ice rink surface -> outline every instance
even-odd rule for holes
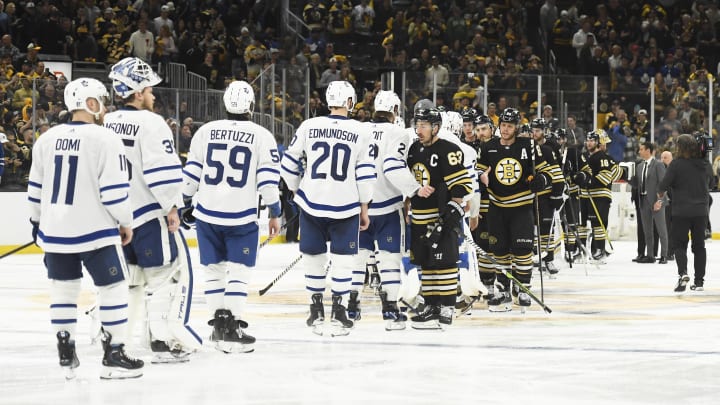
[[[253,278],[246,320],[251,324],[247,332],[258,339],[253,353],[224,355],[207,344],[187,364],[149,365],[150,352],[135,345],[127,353],[147,360],[143,378],[108,382],[99,379],[101,347],[90,344],[90,319],[80,314],[77,340],[80,363],[75,380],[66,382],[57,363],[56,340],[50,326],[48,285],[41,255],[14,255],[0,260],[0,404],[133,404],[444,404],[496,403],[515,404],[720,404],[720,288],[717,270],[720,257],[717,240],[708,244],[708,269],[705,292],[673,293],[677,275],[674,261],[665,265],[632,263],[636,243],[616,241],[614,253],[601,268],[577,264],[570,270],[564,261],[556,279],[544,278],[544,297],[553,314],[546,314],[535,303],[527,313],[489,314],[485,304],[476,304],[471,314],[455,319],[448,331],[420,331],[409,328],[403,331],[385,332],[378,299],[369,288],[362,293],[363,318],[347,337],[317,337],[304,325],[309,300],[304,289],[302,261],[262,298],[256,293],[299,255],[297,243],[263,247]],[[211,333],[203,298],[199,297],[194,305],[192,325],[204,337]],[[85,277],[80,309],[85,310],[95,302],[89,277]],[[532,291],[540,295],[540,277],[535,272]],[[198,270],[195,291],[202,294],[202,275]]]

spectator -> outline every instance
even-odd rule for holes
[[[369,0],[361,0],[360,3],[353,8],[351,15],[353,31],[358,37],[358,41],[364,40],[373,35],[372,29],[374,21],[375,15],[374,9],[369,4]]]
[[[137,57],[146,62],[150,63],[154,50],[154,36],[151,32],[147,30],[147,20],[140,20],[138,23],[138,30],[134,31],[130,36],[128,53],[132,56]]]
[[[700,117],[698,111],[690,106],[689,98],[683,96],[680,106],[679,117],[681,124],[682,128],[682,132],[687,133],[692,133],[696,131],[701,128]]]
[[[160,11],[160,15],[153,19],[154,32],[159,36],[161,32],[163,26],[167,25],[171,36],[175,37],[175,32],[173,20],[169,18],[170,11],[168,5],[162,5]]]
[[[4,57],[6,55],[10,55],[13,63],[20,60],[21,55],[20,51],[13,43],[11,34],[6,34],[2,36],[0,48],[0,57]]]
[[[24,106],[28,104],[28,100],[32,105],[32,101],[38,99],[39,95],[38,91],[31,89],[31,80],[27,77],[23,77],[20,79],[22,87],[14,92],[13,97],[12,108],[19,110]]]
[[[431,65],[425,72],[425,90],[426,94],[432,94],[433,86],[436,86],[442,93],[445,89],[449,84],[449,73],[446,67],[439,64],[439,58],[434,54],[431,59]]]
[[[585,132],[582,127],[577,126],[577,117],[573,114],[568,114],[567,118],[566,133],[566,137],[568,146],[574,146],[582,148],[585,142]]]
[[[611,141],[607,147],[607,153],[615,162],[622,162],[624,159],[624,154],[627,143],[627,138],[623,131],[622,125],[615,116],[610,116],[608,120],[608,127],[607,132],[611,140]]]
[[[327,69],[324,70],[317,85],[318,90],[322,90],[324,93],[324,89],[328,86],[330,82],[340,80],[340,71],[337,67],[338,63],[336,57],[331,57],[328,62],[329,65]]]

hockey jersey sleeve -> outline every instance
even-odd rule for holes
[[[539,145],[535,147],[539,158],[536,162],[536,171],[543,173],[547,176],[550,181],[551,195],[552,199],[562,198],[562,194],[565,186],[562,169],[558,163],[558,159],[551,147],[544,145]]]
[[[355,170],[358,193],[360,203],[369,203],[372,198],[374,187],[377,179],[376,170],[374,162],[374,158],[371,154],[369,144],[370,136],[365,136],[359,143],[358,159],[357,160]]]
[[[31,213],[30,218],[32,221],[39,222],[41,214],[41,202],[42,186],[44,178],[44,165],[47,160],[44,155],[40,140],[39,138],[32,150],[32,157],[33,163],[31,166],[28,179],[28,198]],[[2,149],[1,144],[0,149]]]
[[[256,178],[257,182],[257,190],[260,192],[265,205],[269,206],[279,202],[280,159],[279,153],[275,142],[272,135],[268,132],[262,136],[258,145],[258,157],[257,174]]]
[[[387,147],[385,150],[389,152],[382,162],[382,167],[375,169],[381,170],[390,183],[394,186],[406,197],[412,197],[420,187],[413,175],[408,169],[407,162],[407,152],[409,145],[404,132],[390,132],[387,140]]]
[[[107,136],[107,141],[103,148],[100,148],[100,163],[98,183],[100,198],[103,205],[113,218],[117,220],[120,226],[128,227],[132,226],[133,218],[132,210],[129,198],[129,178],[127,162],[124,151],[124,147],[120,139],[109,133]]]
[[[290,190],[294,192],[298,190],[304,171],[302,162],[304,149],[306,140],[305,136],[305,125],[301,124],[291,141],[289,146],[282,158],[281,163],[281,175]]]
[[[598,171],[594,176],[597,181],[604,186],[609,187],[612,183],[620,178],[622,174],[622,170],[618,164],[614,160],[608,156],[607,156],[600,160],[600,167]]]
[[[182,167],[173,142],[172,132],[161,118],[146,137],[140,137],[143,171],[143,176],[148,187],[155,198],[162,208],[164,213],[169,212],[172,207],[180,204],[182,181]]]
[[[183,179],[182,194],[184,198],[189,198],[195,195],[199,187],[204,166],[204,158],[206,153],[205,134],[205,130],[201,127],[196,132],[192,139],[187,156],[186,164],[182,171]]]

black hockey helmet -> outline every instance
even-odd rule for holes
[[[553,118],[546,122],[546,128],[547,128],[551,131],[553,131],[559,128],[560,126],[560,122],[558,118]]]
[[[562,128],[557,128],[553,131],[551,131],[551,132],[555,138],[565,138],[567,137],[567,133],[566,129]]]
[[[594,131],[589,131],[586,135],[586,140],[592,140],[598,143],[599,145],[600,139],[601,134],[597,131],[593,130]]]
[[[427,99],[421,99],[415,104],[413,117],[414,121],[427,121],[433,124],[441,125],[442,121],[442,117],[438,109],[433,102]]]
[[[544,118],[540,117],[539,118],[535,118],[531,121],[530,126],[531,128],[536,129],[540,129],[544,130],[546,127],[546,122]]]
[[[503,110],[499,118],[499,122],[502,123],[502,122],[511,123],[515,125],[518,125],[520,121],[520,114],[518,110],[514,108],[508,107]]]
[[[481,114],[482,115],[477,115],[474,120],[474,124],[477,125],[488,125],[492,128],[494,127],[494,123],[491,118],[490,119],[487,115]]]
[[[519,134],[526,134],[530,135],[532,134],[532,130],[531,125],[526,123],[521,125],[519,130]]]
[[[463,122],[474,122],[476,115],[477,117],[477,112],[474,108],[470,107],[466,107],[460,112],[462,119]]]

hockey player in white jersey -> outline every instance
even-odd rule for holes
[[[405,197],[411,197],[417,194],[429,196],[432,192],[429,185],[421,187],[407,167],[406,155],[409,145],[406,132],[394,123],[395,115],[399,108],[400,100],[394,92],[380,90],[375,97],[373,122],[368,124],[371,137],[370,152],[374,160],[377,173],[377,181],[369,208],[370,226],[361,232],[358,259],[353,274],[353,286],[348,307],[348,313],[351,319],[360,320],[359,291],[365,278],[365,264],[377,245],[378,252],[376,256],[381,282],[382,315],[388,331],[404,329],[407,317],[399,311],[397,303],[401,280],[402,262],[402,255],[404,248],[404,233],[405,223],[403,211],[403,202]]]
[[[145,316],[146,311],[150,347],[154,354],[153,362],[163,363],[188,361],[190,353],[201,346],[202,341],[198,334],[188,325],[194,280],[188,252],[184,239],[178,231],[179,221],[177,206],[181,206],[182,167],[173,142],[173,135],[164,119],[153,111],[155,98],[152,88],[162,80],[148,64],[137,58],[128,57],[113,65],[109,74],[114,92],[123,99],[123,106],[117,111],[107,114],[104,125],[117,134],[125,145],[130,173],[130,199],[133,211],[133,228],[135,237],[132,243],[124,248],[130,271],[131,302],[139,307],[131,311],[131,325],[134,317]],[[146,301],[147,309],[143,310],[143,297]]]
[[[79,364],[75,348],[77,317],[77,304],[81,288],[82,264],[86,268],[98,290],[99,302],[99,315],[105,334],[101,378],[129,378],[142,376],[143,361],[128,357],[124,350],[127,322],[128,285],[125,277],[126,269],[121,246],[129,243],[133,236],[131,207],[128,198],[128,176],[126,160],[122,142],[109,131],[99,126],[103,121],[108,94],[103,84],[94,79],[80,78],[67,84],[64,92],[65,102],[72,115],[72,121],[49,129],[36,142],[33,148],[33,162],[29,176],[28,199],[30,203],[33,237],[45,253],[44,261],[50,281],[50,319],[58,341],[57,347],[61,366],[66,370],[66,378],[74,377],[74,370]]]
[[[279,232],[280,200],[279,196],[280,158],[274,137],[269,131],[251,121],[255,98],[253,88],[246,81],[234,81],[227,87],[223,98],[228,118],[207,123],[200,128],[193,137],[183,175],[184,180],[183,195],[187,205],[194,195],[194,204],[191,210],[183,212],[183,222],[192,222],[193,217],[197,218],[197,233],[200,258],[206,274],[206,296],[208,308],[214,316],[210,323],[214,328],[210,339],[216,342],[216,349],[227,352],[252,352],[255,338],[243,332],[249,326],[243,319],[251,272],[256,263],[259,234],[257,219],[257,196],[258,190],[270,212],[269,237],[273,237]]]
[[[376,180],[376,175],[370,148],[368,127],[347,117],[356,102],[355,89],[346,81],[332,81],[326,91],[327,104],[330,109],[329,116],[311,118],[300,125],[282,159],[281,174],[290,189],[295,192],[294,200],[300,208],[300,249],[304,256],[306,288],[310,296],[310,315],[306,323],[316,333],[323,333],[324,312],[323,297],[326,283],[327,241],[330,241],[332,308],[330,334],[347,336],[354,323],[348,319],[345,305],[350,293],[355,256],[358,252],[358,233],[369,226],[368,206]],[[304,170],[304,159],[308,163]]]

